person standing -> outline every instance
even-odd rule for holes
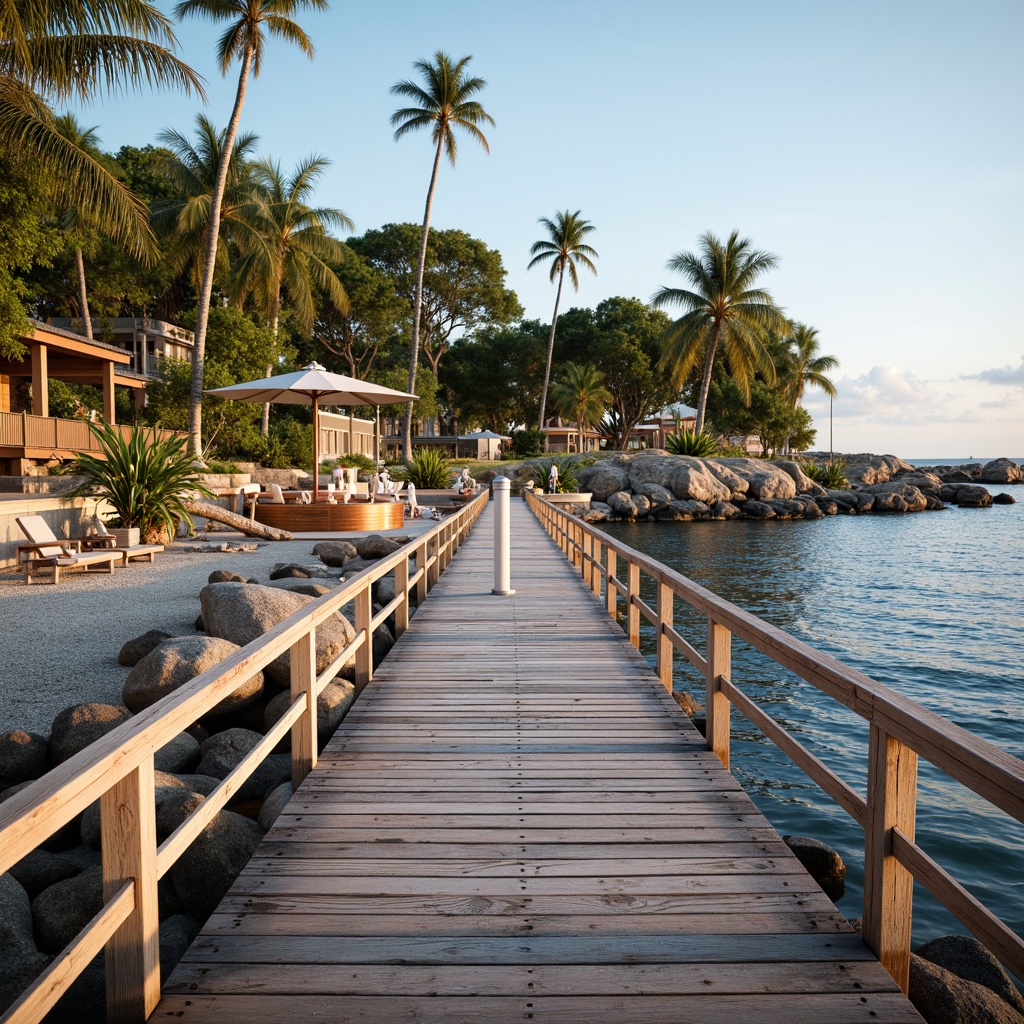
[[[552,463],[549,473],[548,482],[548,494],[554,494],[558,492],[558,467],[556,463]]]

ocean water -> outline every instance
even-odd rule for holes
[[[1018,499],[1015,505],[891,516],[836,516],[817,521],[607,524],[606,533],[676,569],[700,584],[1022,759],[1024,752],[1024,487],[1005,488]],[[1024,935],[1024,827],[923,761],[919,768],[917,839],[923,848],[1014,930]],[[847,893],[837,906],[849,919],[861,914],[863,887],[863,830],[735,710],[732,721],[732,770],[779,833],[809,835],[837,848],[848,866]],[[860,718],[734,637],[733,680],[840,777],[863,794],[866,782],[867,724]],[[919,885],[915,886],[914,945],[941,934],[967,931]],[[702,652],[705,646],[706,621],[677,600],[677,628]],[[688,689],[704,705],[703,679],[678,655],[674,687]],[[653,629],[642,619],[642,648],[653,665]],[[653,601],[653,587],[643,596]]]

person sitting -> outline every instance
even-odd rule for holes
[[[378,472],[375,478],[375,493],[380,494],[391,494],[393,485],[388,471],[385,466]]]
[[[452,488],[457,491],[463,496],[470,496],[475,493],[476,485],[468,467],[463,469]]]

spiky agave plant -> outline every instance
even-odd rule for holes
[[[420,489],[441,489],[451,486],[449,461],[441,449],[429,447],[421,447],[413,451],[413,458],[405,463],[409,481]]]
[[[700,458],[710,458],[719,454],[719,445],[715,437],[704,431],[699,432],[683,428],[676,431],[666,436],[666,450],[672,454],[690,456]]]
[[[848,485],[845,475],[846,462],[840,458],[822,463],[807,462],[801,464],[801,468],[808,477],[827,489],[847,489]]]
[[[211,492],[200,482],[190,456],[186,454],[185,439],[177,436],[159,438],[156,431],[133,428],[126,438],[114,425],[103,423],[88,425],[102,452],[102,457],[81,452],[72,465],[73,474],[85,477],[83,483],[69,493],[68,497],[92,497],[104,499],[113,509],[119,526],[139,529],[143,537],[157,533],[162,528],[170,538],[174,536],[178,521],[184,521],[191,530],[192,522],[183,502],[190,496],[196,494],[211,496]]]

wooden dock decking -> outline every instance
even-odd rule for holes
[[[522,503],[513,500],[513,597],[492,597],[491,510],[485,514],[232,889],[167,983],[152,1020],[258,1024],[312,1020],[339,1022],[666,1022],[921,1022],[912,1006],[763,818]]]

